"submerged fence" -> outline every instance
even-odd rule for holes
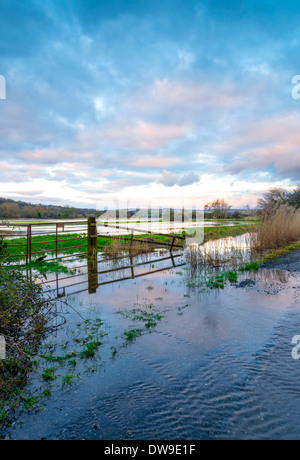
[[[51,254],[51,258],[47,257],[47,261],[70,257],[71,250],[72,256],[81,255],[84,253],[90,256],[95,256],[99,248],[98,244],[99,238],[112,240],[116,239],[125,241],[128,245],[129,253],[135,243],[143,243],[149,245],[155,245],[159,247],[164,247],[172,252],[173,249],[183,248],[185,237],[175,234],[155,233],[142,229],[134,229],[117,225],[112,225],[106,222],[102,223],[97,222],[95,217],[90,217],[87,220],[77,221],[43,222],[39,223],[23,223],[19,225],[20,231],[13,231],[13,228],[8,225],[1,236],[6,239],[8,256],[12,258],[25,259],[27,264],[31,262],[33,257],[43,257],[47,251]],[[117,229],[127,231],[127,234],[115,235],[102,233],[98,233],[98,227]],[[42,241],[34,237],[52,235],[53,239],[52,238]],[[15,243],[13,238],[25,238],[25,243]],[[157,241],[156,236],[165,237],[169,241]],[[137,238],[135,233],[140,233],[148,236],[143,238]],[[78,233],[75,237],[65,238],[68,234],[72,235]],[[35,250],[35,248],[41,247],[44,245],[43,249]],[[66,252],[70,252],[68,255],[61,255]],[[46,249],[47,245],[51,245],[50,249]],[[82,249],[76,253],[75,249]],[[73,243],[76,241],[81,243],[79,244]],[[64,238],[60,237],[64,234]]]
[[[183,254],[171,254],[166,257],[153,258],[146,260],[135,262],[133,256],[127,256],[123,259],[130,259],[130,264],[126,263],[119,266],[103,270],[99,270],[99,265],[112,261],[112,259],[98,260],[92,257],[88,259],[86,264],[72,268],[81,270],[86,268],[86,271],[66,276],[56,274],[52,279],[41,282],[40,284],[45,286],[46,290],[43,292],[50,295],[52,300],[59,299],[68,295],[73,295],[85,292],[91,294],[96,293],[97,289],[101,286],[107,285],[128,280],[155,274],[169,269],[185,266],[186,262],[182,262],[182,258]],[[114,279],[105,279],[106,276],[124,271],[128,271],[128,275],[117,277]],[[169,265],[164,265],[158,269],[154,265],[164,263]],[[148,271],[138,271],[149,266]]]

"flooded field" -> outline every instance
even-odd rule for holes
[[[212,227],[219,226],[220,222],[215,221],[195,222],[167,222],[142,220],[138,222],[122,221],[108,221],[104,222],[109,226],[107,228],[102,221],[98,220],[97,223],[97,227],[98,233],[110,235],[122,235],[129,232],[133,229],[137,230],[138,232],[149,231],[153,233],[170,233],[180,231],[184,229],[191,229],[199,227],[200,224],[206,227]],[[18,237],[27,233],[27,224],[33,224],[32,235],[36,234],[45,233],[53,231],[53,225],[49,225],[49,223],[55,223],[60,224],[62,220],[38,220],[40,221],[23,219],[20,221],[14,221],[10,224],[4,220],[0,223],[0,236],[5,235],[10,237]],[[86,233],[87,229],[87,223],[79,219],[75,219],[64,225],[63,231],[61,228],[59,232],[70,233],[76,232],[81,233]],[[236,225],[236,221],[224,221],[221,226],[232,226]],[[245,222],[237,222],[240,224],[247,223]]]
[[[97,263],[81,258],[68,262],[70,268],[79,267],[73,275],[46,274],[40,278],[49,296],[57,299],[54,320],[55,332],[46,338],[37,356],[37,364],[24,394],[33,403],[30,410],[18,411],[14,423],[3,435],[8,439],[211,439],[291,439],[300,437],[300,392],[298,384],[300,373],[299,361],[292,359],[292,338],[300,333],[300,273],[265,269],[252,273],[241,273],[235,283],[228,282],[223,289],[210,289],[199,281],[202,271],[191,269],[185,253],[174,252],[172,256],[166,251],[161,250],[148,255],[111,261],[99,254]],[[240,238],[236,240],[236,247],[243,247],[246,240]]]

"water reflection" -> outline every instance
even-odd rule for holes
[[[56,395],[44,404],[44,411],[31,414],[29,424],[27,414],[21,416],[22,427],[16,424],[10,429],[12,438],[37,438],[136,439],[200,439],[229,438],[253,436],[273,437],[275,425],[278,435],[287,436],[291,433],[300,437],[300,428],[288,414],[286,407],[296,416],[300,409],[300,399],[297,395],[297,388],[290,383],[297,382],[299,369],[290,357],[290,342],[293,335],[299,334],[299,311],[296,295],[299,290],[300,278],[277,270],[261,270],[257,273],[242,273],[238,281],[251,280],[244,289],[237,289],[237,283],[227,284],[224,289],[206,290],[190,287],[186,282],[186,275],[189,271],[184,254],[163,252],[135,258],[125,257],[116,261],[106,260],[100,253],[98,260],[82,261],[78,268],[83,271],[71,277],[48,275],[48,283],[65,295],[70,308],[66,305],[64,310],[68,323],[43,348],[43,365],[50,369],[57,364]],[[60,389],[61,378],[65,382],[77,373],[85,376],[73,387],[65,385]],[[33,390],[40,391],[41,382],[33,380]],[[94,350],[95,357],[86,358]],[[75,268],[78,260],[69,265]]]
[[[213,271],[236,269],[250,263],[256,256],[251,249],[251,238],[249,234],[245,234],[240,236],[223,238],[223,239],[209,241],[201,245],[194,244],[187,247],[185,253],[191,277],[194,277],[198,275],[202,278]]]
[[[291,275],[289,272],[280,270],[272,269],[261,269],[259,273],[260,274],[253,275],[257,278],[264,283],[269,283],[278,282],[283,284],[287,284],[289,282]]]
[[[48,275],[46,281],[40,282],[45,288],[45,293],[51,293],[54,299],[58,299],[64,297],[69,294],[77,294],[86,291],[90,294],[95,294],[100,287],[109,284],[116,283],[149,275],[151,275],[178,267],[182,267],[186,265],[183,257],[183,253],[172,253],[160,250],[154,253],[135,256],[126,255],[117,259],[112,259],[102,258],[100,253],[100,259],[93,257],[87,258],[86,262],[76,266],[76,261],[68,263],[69,268],[77,272],[77,273],[69,276],[56,274],[57,275]]]

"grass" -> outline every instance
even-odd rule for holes
[[[23,401],[27,410],[33,409],[38,400],[38,397],[32,396],[26,397],[22,396],[21,398]]]
[[[138,328],[134,328],[127,331],[124,334],[126,340],[126,344],[127,344],[144,334],[146,330],[152,329],[156,327],[158,322],[164,317],[161,313],[154,311],[147,311],[143,309],[138,308],[134,308],[130,310],[121,310],[117,311],[117,314],[121,314],[124,318],[127,318],[134,322],[143,322],[145,329]],[[150,304],[145,307],[151,310],[154,305]]]
[[[209,240],[214,240],[231,236],[233,237],[242,235],[243,234],[248,233],[252,227],[246,224],[239,224],[241,225],[229,226],[206,227],[204,227],[204,242],[211,241]]]
[[[300,241],[299,241],[292,244],[289,244],[282,248],[277,250],[272,251],[265,256],[260,260],[258,262],[259,264],[263,264],[271,260],[273,260],[281,257],[289,253],[294,250],[300,249]]]
[[[54,381],[56,377],[55,377],[54,373],[55,373],[57,369],[54,367],[53,367],[45,370],[42,374],[42,376],[43,380],[48,381]]]
[[[85,345],[85,349],[80,353],[81,358],[86,359],[91,358],[95,356],[95,353],[101,345],[102,343],[99,341],[93,340]]]
[[[58,253],[69,253],[67,254],[81,253],[86,254],[87,250],[87,234],[71,233],[73,234],[60,234],[58,244]],[[136,255],[149,252],[156,247],[154,244],[150,244],[150,241],[157,243],[157,248],[162,243],[170,243],[170,237],[161,235],[140,234],[133,237],[134,244],[131,250],[132,254]],[[109,255],[116,256],[125,251],[128,251],[130,247],[130,240],[131,236],[129,235],[123,235],[122,239],[99,237],[97,241],[99,250],[103,250]],[[242,224],[234,226],[204,227],[204,235],[205,241],[221,238],[228,236],[237,236],[248,231],[248,225]],[[49,234],[47,235],[38,235],[32,237],[32,250],[39,253],[36,257],[40,256],[43,251],[53,255],[56,253],[55,235]],[[8,254],[16,260],[21,260],[26,258],[26,237],[11,239],[5,239],[4,243],[7,247]],[[182,236],[186,234],[184,230],[177,235]],[[142,243],[135,241],[141,239],[145,241]],[[79,246],[75,248],[72,246]]]
[[[236,283],[238,280],[238,275],[236,272],[232,271],[227,271],[222,273],[215,275],[206,282],[207,287],[211,289],[219,288],[224,289],[226,282],[228,281],[232,283]]]
[[[69,254],[81,252],[86,252],[87,242],[87,236],[83,234],[74,233],[74,234],[59,234],[58,253],[67,251]],[[51,234],[46,235],[40,235],[32,237],[32,251],[37,252],[43,251],[51,254],[55,254],[56,250],[55,235]],[[4,241],[8,244],[8,251],[10,256],[19,256],[21,259],[26,257],[26,237],[21,237],[10,240],[9,238]],[[72,248],[72,246],[80,246],[77,248]],[[105,242],[103,240],[102,244]],[[12,246],[17,245],[19,246]]]
[[[252,271],[258,271],[259,269],[259,263],[257,262],[252,262],[248,264],[247,264],[244,266],[239,268],[239,271],[243,272],[247,271],[251,272]]]
[[[43,395],[47,397],[51,397],[52,393],[50,388],[45,388],[44,392],[43,390]]]
[[[75,379],[75,375],[73,374],[68,374],[62,377],[62,384],[63,388],[65,386],[72,385],[72,383],[73,383]]]
[[[126,341],[127,343],[131,342],[142,335],[143,334],[143,330],[139,328],[135,328],[137,329],[132,329],[128,331],[124,332],[124,337],[125,335]]]
[[[76,270],[68,269],[68,268],[57,261],[49,261],[51,262],[43,261],[32,261],[26,265],[26,268],[33,269],[38,271],[42,273],[58,273],[56,274],[63,273],[73,274],[77,271]]]
[[[132,321],[136,321],[145,322],[145,325],[151,322],[160,321],[163,317],[164,316],[159,313],[154,312],[148,312],[142,309],[136,308],[129,310],[121,310],[117,311],[117,314],[121,314],[123,317],[131,319]]]

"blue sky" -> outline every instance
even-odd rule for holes
[[[225,198],[234,206],[255,205],[258,197],[270,186],[279,185],[291,188],[300,182],[300,101],[292,98],[292,76],[300,74],[300,3],[295,1],[151,0],[43,0],[0,0],[0,74],[6,78],[6,99],[0,101],[0,195],[32,202],[96,206],[101,207],[116,198],[169,200],[174,205],[181,198],[201,197],[206,203],[216,198]]]

